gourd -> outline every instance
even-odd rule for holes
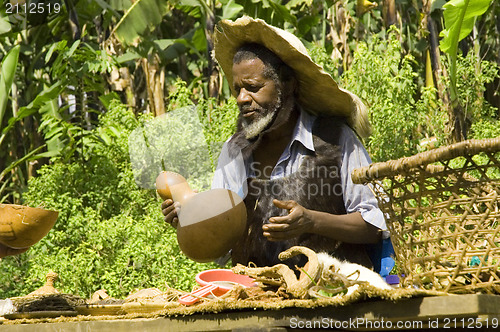
[[[0,204],[0,243],[14,249],[21,249],[29,247],[41,240],[53,227],[58,217],[58,212],[41,208],[37,208],[13,204]]]
[[[177,240],[180,248],[185,255],[196,262],[205,262],[212,261],[226,254],[243,236],[246,226],[246,208],[242,199],[233,191],[226,189],[214,189],[199,193],[193,192],[183,175],[173,172],[161,172],[156,180],[156,190],[163,200],[170,199],[181,204],[181,208],[178,216],[179,220],[177,228]]]

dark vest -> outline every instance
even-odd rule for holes
[[[293,258],[282,262],[277,257],[279,253],[293,246],[299,245],[308,247],[317,252],[326,252],[338,258],[361,264],[370,268],[372,264],[367,255],[364,245],[345,243],[314,234],[303,234],[299,237],[284,241],[275,242],[269,241],[262,235],[262,225],[269,222],[270,217],[288,215],[288,210],[276,208],[272,202],[274,198],[281,200],[293,200],[308,209],[336,214],[346,214],[343,198],[340,174],[341,156],[341,149],[339,145],[341,120],[337,118],[323,118],[317,117],[313,127],[313,141],[315,150],[314,154],[307,155],[296,172],[285,177],[273,180],[262,180],[253,178],[248,180],[248,193],[244,201],[247,209],[247,227],[248,233],[232,251],[232,264],[240,263],[246,265],[251,261],[258,266],[270,266],[280,263],[284,263],[291,267],[302,266],[306,263],[306,258],[302,255]]]

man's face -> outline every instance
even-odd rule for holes
[[[237,94],[237,102],[242,118],[242,125],[246,138],[250,139],[255,137],[269,126],[272,122],[281,105],[281,92],[280,88],[275,81],[264,76],[265,65],[260,59],[255,58],[248,60],[244,60],[239,63],[233,65],[232,71],[233,73],[233,87]]]

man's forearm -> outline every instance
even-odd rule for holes
[[[351,243],[377,243],[380,239],[381,233],[379,228],[368,223],[362,218],[361,213],[357,212],[343,215],[337,215],[324,212],[308,210],[307,213],[313,222],[313,226],[310,232],[344,242]]]

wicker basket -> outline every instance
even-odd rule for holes
[[[404,286],[414,286],[456,293],[470,293],[475,292],[500,293],[500,138],[492,139],[465,141],[397,160],[374,164],[354,170],[352,177],[355,183],[371,183],[380,206],[386,217],[398,265],[405,276],[402,281]]]

